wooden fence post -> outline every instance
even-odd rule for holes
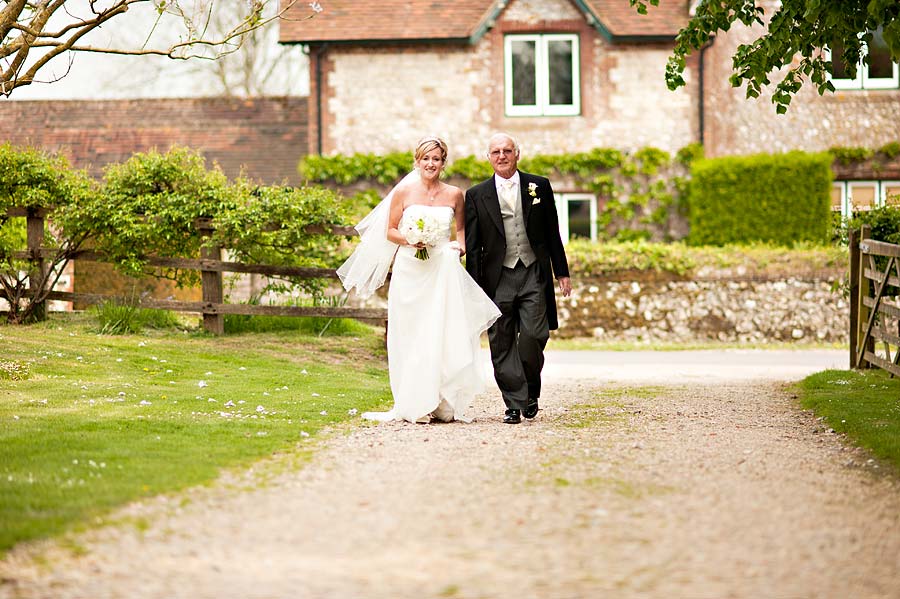
[[[204,304],[221,304],[224,298],[223,287],[223,277],[221,271],[213,271],[201,269],[201,286],[202,300]],[[219,313],[203,313],[203,323],[204,329],[213,334],[220,335],[224,333],[224,316]],[[197,224],[202,241],[208,239],[214,231],[211,218],[198,219]],[[221,247],[201,247],[201,260],[221,260]]]
[[[868,321],[870,309],[864,305],[864,300],[870,296],[871,283],[865,275],[866,261],[868,256],[860,250],[858,263],[859,283],[857,317],[857,346],[865,340],[866,346],[865,350],[874,352],[874,340],[871,336],[867,339],[864,338],[864,329]],[[859,242],[862,243],[871,237],[871,227],[868,225],[863,225],[860,230]],[[870,368],[873,366],[865,359],[863,351],[863,357],[856,367],[861,369]],[[859,353],[859,346],[856,351]]]
[[[859,330],[860,272],[860,252],[859,245],[860,231],[850,228],[849,235],[849,248],[850,252],[849,265],[849,299],[850,311],[849,334],[849,351],[850,361],[849,368],[855,368]]]
[[[32,315],[37,320],[45,320],[47,311],[46,302],[35,303],[35,301],[44,291],[49,279],[46,264],[41,253],[44,237],[44,223],[43,210],[29,208],[27,211],[26,220],[27,252],[31,267],[28,274],[29,284],[30,300],[33,304]]]

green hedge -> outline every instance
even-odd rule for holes
[[[831,156],[826,153],[789,152],[784,154],[764,154],[699,160],[693,163],[689,199],[689,217],[691,228],[688,240],[691,245],[718,245],[759,241],[789,246],[799,242],[829,243],[831,225],[830,214]]]

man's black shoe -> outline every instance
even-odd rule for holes
[[[503,422],[507,424],[517,424],[521,422],[520,411],[516,409],[507,409],[504,417]]]
[[[522,415],[527,419],[533,419],[537,415],[539,408],[538,400],[536,398],[531,400],[527,407],[523,410]]]

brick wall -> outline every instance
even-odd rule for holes
[[[482,153],[487,139],[493,131],[507,131],[520,139],[524,154],[582,151],[594,147],[613,147],[629,150],[652,144],[672,152],[697,139],[696,86],[673,93],[667,90],[663,77],[665,62],[671,49],[669,45],[614,45],[606,43],[569,0],[523,1],[512,2],[492,29],[474,45],[424,44],[366,47],[330,46],[322,63],[323,153],[381,152],[410,149],[421,136],[431,133],[443,136],[450,146],[451,158]],[[504,112],[504,74],[503,37],[506,33],[570,32],[579,34],[580,48],[582,114],[574,117],[507,117]],[[315,69],[311,67],[311,125],[315,118]]]
[[[202,152],[209,162],[216,161],[230,178],[238,175],[243,167],[247,175],[265,183],[300,183],[295,166],[307,152],[307,97],[272,97],[252,99],[208,98],[81,101],[0,101],[0,143],[9,142],[18,145],[30,145],[65,153],[77,168],[87,167],[97,176],[105,164],[124,161],[134,153],[155,148],[163,152],[174,144],[191,147]]]

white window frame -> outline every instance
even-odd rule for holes
[[[851,210],[849,200],[849,195],[846,181],[835,181],[831,184],[833,188],[838,188],[841,193],[841,198],[840,213],[842,217],[847,218],[851,215]]]
[[[893,75],[889,78],[868,77],[868,65],[864,64],[863,60],[867,56],[868,48],[866,44],[862,44],[860,61],[857,65],[857,73],[855,79],[840,78],[835,79],[829,71],[828,78],[836,90],[867,89],[894,89],[900,87],[900,64],[893,62]],[[829,48],[825,53],[828,60],[832,61],[832,55]]]
[[[846,218],[851,217],[854,209],[852,202],[852,189],[862,187],[875,188],[875,203],[873,208],[881,207],[887,205],[887,191],[888,187],[900,187],[900,180],[868,180],[866,181],[834,181],[831,186],[840,189],[841,193],[841,215]]]
[[[867,188],[874,189],[874,199],[873,204],[870,209],[874,209],[882,204],[881,197],[881,187],[878,180],[867,180],[863,181],[847,181],[847,200],[850,212],[859,210],[860,208],[853,203],[853,188]]]
[[[582,202],[587,201],[589,205],[590,215],[590,240],[596,243],[598,234],[597,227],[597,201],[596,196],[585,193],[558,193],[556,196],[556,204],[558,216],[560,234],[564,244],[568,243],[570,239],[568,203],[573,202]]]
[[[900,187],[900,181],[896,180],[880,180],[879,183],[879,192],[878,196],[879,206],[883,206],[887,204],[887,187]]]
[[[504,59],[505,111],[507,116],[575,116],[580,114],[580,49],[578,33],[558,34],[507,34],[504,39]],[[549,100],[548,43],[561,40],[572,42],[573,63],[572,82],[572,93],[573,103],[569,105],[550,105]],[[513,94],[512,43],[516,41],[535,41],[535,64],[536,104],[532,106],[513,105]]]

